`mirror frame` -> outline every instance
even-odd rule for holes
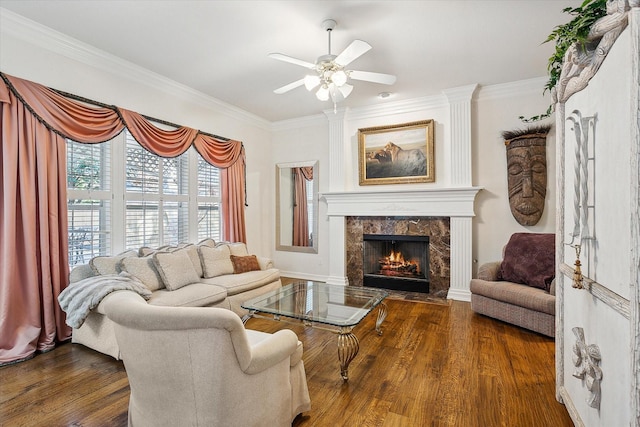
[[[276,164],[276,179],[275,183],[276,187],[276,203],[275,207],[276,213],[276,250],[280,251],[284,251],[308,253],[318,253],[318,214],[319,194],[318,161],[304,161],[302,162],[280,163]],[[283,245],[280,237],[281,227],[280,200],[281,202],[280,187],[280,174],[283,169],[289,169],[299,167],[308,167],[313,166],[313,218],[314,218],[312,231],[313,239],[313,246],[306,247],[302,246],[297,246]]]

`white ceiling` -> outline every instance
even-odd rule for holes
[[[308,69],[268,58],[268,53],[279,52],[310,62],[327,52],[327,34],[321,27],[322,21],[330,17],[339,23],[332,34],[332,53],[337,54],[356,38],[372,44],[374,48],[350,64],[349,69],[395,74],[398,82],[391,86],[355,81],[353,93],[340,106],[355,107],[439,94],[442,90],[471,84],[490,85],[546,76],[546,65],[554,45],[542,43],[556,25],[569,21],[571,17],[561,10],[568,6],[578,6],[583,0],[513,0],[491,1],[476,0],[416,1],[161,1],[43,0],[0,0],[0,6],[88,44],[270,121],[276,121],[317,114],[332,107],[332,103],[319,101],[302,86],[282,95],[275,95],[272,90],[304,77]],[[393,95],[384,101],[376,96],[384,90]]]

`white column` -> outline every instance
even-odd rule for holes
[[[456,300],[467,301],[471,300],[469,287],[472,276],[472,217],[451,217],[450,222],[450,287],[447,298]]]
[[[452,187],[472,187],[472,163],[471,154],[472,150],[471,137],[471,103],[477,84],[467,86],[449,89],[443,91],[449,102],[449,118],[451,137],[450,160],[451,182]],[[472,216],[450,217],[450,234],[451,238],[450,245],[450,287],[447,298],[457,300],[470,301],[470,295],[469,284],[472,277]]]
[[[345,191],[345,161],[348,137],[345,134],[345,123],[346,109],[339,109],[334,114],[333,110],[325,112],[329,122],[329,191]],[[343,285],[347,284],[346,271],[346,267],[345,216],[329,216],[329,275],[326,280],[327,283]]]
[[[450,114],[449,118],[451,137],[451,154],[450,158],[451,164],[451,182],[452,186],[472,186],[471,139],[471,103],[477,84],[467,86],[445,90],[444,93],[449,102]]]

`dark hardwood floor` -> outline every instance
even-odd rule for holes
[[[251,319],[246,327],[270,332],[289,327],[297,333],[305,348],[304,360],[313,409],[294,420],[293,426],[552,426],[556,427],[573,425],[564,407],[554,399],[554,343],[552,339],[472,313],[469,303],[451,301],[445,304],[438,304],[387,299],[388,316],[383,325],[383,336],[378,336],[374,331],[375,316],[368,316],[354,331],[360,340],[360,351],[349,368],[350,380],[345,383],[340,379],[335,335],[326,331],[261,319]],[[24,426],[127,426],[128,384],[123,363],[77,344],[65,344],[25,362],[0,368],[0,427]]]

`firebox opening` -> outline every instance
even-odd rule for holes
[[[363,239],[363,286],[398,290],[429,293],[429,236],[393,235],[380,235],[364,234]]]

